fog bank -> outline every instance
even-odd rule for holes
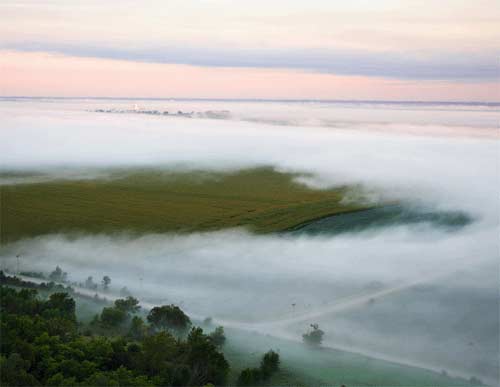
[[[20,255],[21,270],[52,270],[57,264],[70,273],[70,280],[82,281],[91,274],[96,280],[109,274],[114,290],[126,285],[133,293],[157,303],[176,303],[194,314],[212,316],[232,325],[298,339],[312,321],[319,323],[327,332],[325,343],[346,348],[360,348],[387,357],[404,358],[419,364],[426,362],[445,369],[458,369],[494,382],[498,380],[498,350],[499,170],[498,111],[478,107],[461,108],[388,106],[374,108],[365,106],[232,104],[233,118],[223,120],[94,113],[85,110],[104,104],[96,101],[50,102],[2,101],[0,107],[0,177],[5,185],[53,179],[110,178],[113,168],[142,167],[228,171],[270,164],[279,171],[306,173],[298,180],[316,188],[344,185],[361,185],[370,201],[397,200],[406,205],[419,205],[427,211],[458,211],[473,220],[464,227],[448,230],[430,222],[408,225],[399,224],[339,235],[287,235],[257,236],[245,230],[222,230],[218,232],[186,235],[48,235],[3,246],[0,255],[3,267],[15,270],[16,255]],[[220,106],[225,103],[186,102],[184,108]],[[345,307],[351,298],[363,297]],[[473,134],[487,130],[487,137]],[[296,122],[280,122],[286,116]],[[180,106],[178,102],[169,102],[170,106]]]

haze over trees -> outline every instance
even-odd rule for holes
[[[160,331],[164,330],[179,333],[185,332],[191,324],[191,321],[187,315],[176,305],[166,305],[164,306],[156,307],[152,308],[147,317],[147,321],[154,327],[156,331]]]
[[[98,284],[94,283],[93,278],[94,277],[90,276],[86,279],[84,286],[85,285],[86,288],[95,290],[96,288],[97,290],[97,285]]]
[[[324,334],[324,333],[325,332],[320,329],[318,324],[311,324],[310,326],[311,328],[309,332],[303,334],[302,336],[304,343],[305,343],[312,346],[320,346],[322,342]]]
[[[65,282],[67,279],[67,273],[62,271],[62,269],[58,266],[57,265],[56,269],[49,274],[49,279],[56,282]]]
[[[240,374],[237,382],[239,386],[254,386],[261,382],[267,381],[273,374],[279,370],[280,360],[279,354],[270,349],[263,357],[260,363],[260,367],[256,368],[247,368],[243,370]]]
[[[221,347],[225,344],[226,338],[224,331],[224,329],[222,326],[218,326],[214,331],[209,334],[209,336],[214,345],[215,345],[220,348]]]
[[[111,285],[111,280],[109,276],[105,275],[102,280],[102,285],[104,290],[108,290],[109,288],[110,283]]]
[[[34,386],[38,385],[67,386],[185,386],[212,384],[225,385],[230,365],[209,336],[204,334],[201,328],[192,328],[184,341],[164,330],[153,333],[138,316],[131,317],[130,334],[108,337],[88,332],[86,337],[80,333],[76,318],[74,301],[67,293],[54,293],[45,301],[38,298],[37,290],[31,289],[17,290],[0,285],[0,312],[2,332],[0,364],[0,384],[8,386]],[[130,297],[123,300],[117,300],[113,307],[104,308],[100,320],[112,325],[127,319],[139,310],[138,301]],[[165,311],[171,312],[165,320],[169,323],[176,321],[176,327],[180,326],[178,321],[183,321],[182,326],[187,327],[189,319],[177,308],[169,307],[160,309],[160,316]],[[172,313],[175,318],[170,320]]]

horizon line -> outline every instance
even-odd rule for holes
[[[0,96],[0,99],[47,99],[74,100],[83,99],[106,100],[137,100],[166,101],[170,100],[177,101],[198,101],[245,102],[289,102],[296,103],[313,102],[336,103],[374,103],[382,104],[386,103],[399,104],[438,104],[461,105],[475,105],[500,106],[500,101],[484,101],[472,100],[468,101],[440,100],[394,100],[360,99],[325,99],[305,98],[301,99],[271,98],[218,98],[196,97],[125,97],[103,96],[28,96],[24,95],[20,96],[14,96]]]

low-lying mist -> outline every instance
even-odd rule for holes
[[[417,205],[429,211],[458,211],[471,219],[471,223],[451,231],[431,222],[386,227],[336,235],[255,235],[243,229],[184,235],[165,234],[145,235],[48,235],[2,246],[2,266],[14,269],[19,254],[21,270],[48,271],[58,265],[68,272],[71,280],[80,281],[91,275],[96,279],[108,274],[116,291],[124,285],[135,294],[157,303],[177,303],[196,316],[211,316],[232,327],[299,339],[310,323],[319,323],[326,333],[326,344],[480,376],[495,383],[498,373],[498,321],[499,143],[495,135],[483,138],[464,135],[454,136],[444,124],[455,123],[465,116],[469,134],[486,123],[481,111],[440,111],[433,122],[433,110],[394,113],[395,109],[377,110],[377,119],[369,127],[383,130],[369,130],[360,123],[350,126],[347,113],[355,120],[360,111],[355,108],[341,109],[342,129],[300,125],[282,126],[243,121],[153,117],[86,112],[90,103],[82,102],[75,108],[58,110],[56,104],[2,102],[0,156],[3,184],[27,183],[50,178],[104,178],[112,168],[141,167],[227,171],[269,164],[279,170],[309,173],[299,181],[317,188],[354,184],[364,186],[365,198],[375,201],[392,200]],[[425,124],[426,135],[412,136],[394,128],[408,124],[416,128]],[[300,114],[315,112],[301,105]],[[17,174],[28,171],[37,173],[20,178]],[[391,133],[384,129],[384,121],[391,123]],[[478,127],[468,125],[477,117]],[[488,112],[488,123],[495,112]],[[280,107],[286,115],[287,104]]]
[[[21,256],[21,269],[48,272],[58,265],[69,272],[70,280],[83,281],[88,275],[97,280],[108,274],[112,279],[112,287],[116,292],[124,285],[135,295],[154,303],[179,303],[187,312],[199,317],[210,316],[228,326],[299,339],[310,323],[319,323],[327,333],[326,344],[402,357],[410,361],[426,363],[431,357],[436,367],[466,370],[478,376],[477,362],[488,356],[488,364],[480,375],[492,377],[496,371],[494,360],[498,352],[498,313],[498,301],[495,291],[498,281],[495,231],[473,226],[452,233],[421,226],[416,228],[401,226],[381,230],[334,237],[287,236],[258,236],[239,230],[187,235],[105,236],[83,236],[76,238],[55,235],[17,242],[4,249],[3,260],[8,267],[15,268],[17,254]],[[353,310],[362,313],[349,315]]]
[[[313,173],[313,177],[301,181],[320,187],[347,184],[362,184],[392,198],[418,200],[443,206],[489,213],[497,209],[497,183],[498,141],[494,138],[481,139],[459,136],[417,136],[361,130],[359,125],[338,129],[300,126],[294,127],[243,122],[196,119],[151,117],[132,115],[108,115],[84,111],[85,101],[79,106],[81,110],[58,108],[57,102],[50,103],[49,108],[42,103],[33,102],[25,103],[4,102],[0,112],[2,140],[0,144],[1,171],[32,171],[60,178],[89,178],[94,172],[99,178],[103,168],[118,167],[163,167],[183,169],[209,169],[227,171],[256,166],[271,165],[281,170]],[[431,115],[422,127],[431,128],[437,135],[441,133],[444,113],[451,117],[465,112],[457,111],[440,112],[434,123],[430,112],[410,110],[404,117],[409,124],[426,114]],[[383,128],[390,123],[395,110],[387,109],[376,112],[387,121],[373,125]],[[479,122],[485,112],[467,112],[469,122],[475,116]],[[273,108],[285,115],[290,106],[284,105]],[[355,109],[350,108],[353,119],[360,113]],[[300,114],[307,114],[305,107],[301,107]],[[7,176],[6,182],[12,182],[12,176]],[[471,127],[472,132],[483,129]],[[344,108],[340,115],[346,116]]]

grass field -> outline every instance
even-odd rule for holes
[[[272,349],[279,351],[282,363],[281,370],[263,385],[274,386],[339,386],[343,384],[350,386],[399,386],[403,387],[412,386],[416,387],[445,386],[449,387],[470,386],[470,382],[464,379],[416,367],[398,364],[353,353],[329,348],[310,348],[299,342],[293,342],[251,332],[247,332],[231,329],[226,329],[228,340],[224,348],[224,353],[231,365],[231,372],[230,379],[235,381],[242,369],[249,367],[257,367],[262,356],[267,350]]]
[[[1,186],[1,242],[7,242],[49,233],[70,232],[111,233],[121,231],[141,233],[152,232],[182,232],[207,231],[240,226],[245,226],[259,233],[281,231],[313,219],[333,214],[364,209],[363,205],[340,203],[346,192],[347,187],[325,190],[315,190],[293,181],[295,175],[278,172],[270,168],[259,168],[230,173],[188,172],[172,172],[151,169],[147,170],[114,171],[109,178],[89,180],[61,180]]]

